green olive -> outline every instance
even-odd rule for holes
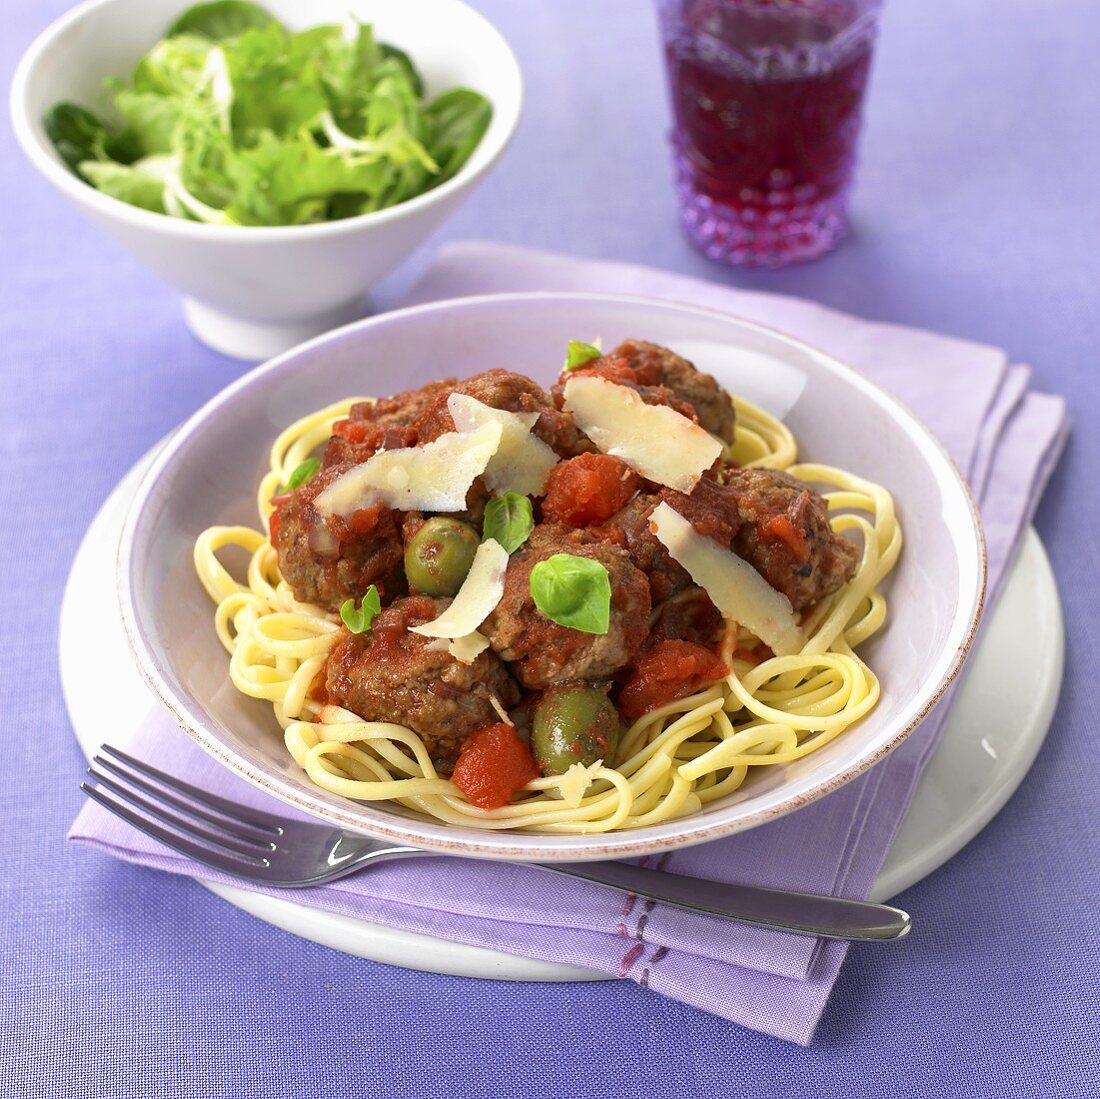
[[[536,761],[544,775],[563,774],[575,763],[590,765],[600,760],[611,761],[618,746],[620,731],[619,717],[615,707],[602,690],[581,686],[552,687],[544,692],[536,706],[533,723],[531,745]]]
[[[479,544],[479,536],[472,526],[453,518],[439,516],[428,519],[415,534],[406,548],[404,557],[405,569],[410,589],[416,593],[431,596],[453,596],[458,592],[470,569]]]

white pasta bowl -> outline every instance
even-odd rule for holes
[[[187,732],[226,766],[277,797],[334,825],[442,852],[495,859],[572,860],[633,856],[704,841],[767,823],[838,788],[878,762],[914,731],[957,674],[977,629],[984,596],[984,544],[973,501],[946,452],[910,413],[867,379],[822,352],[761,326],[710,311],[642,298],[562,293],[481,296],[415,307],[372,318],[320,337],[252,371],[206,404],[173,436],[142,483],[128,517],[120,546],[118,582],[123,619],[135,659],[150,686]],[[445,375],[466,376],[497,365],[520,370],[547,384],[555,376],[568,337],[600,333],[607,347],[631,336],[661,342],[686,355],[727,387],[783,419],[795,434],[805,459],[836,465],[884,484],[894,496],[907,543],[885,588],[890,610],[886,626],[860,652],[881,679],[882,696],[873,712],[832,741],[795,762],[757,769],[739,790],[689,816],[633,831],[586,836],[496,832],[447,824],[390,805],[350,801],[315,787],[290,758],[269,704],[240,695],[228,679],[228,657],[214,633],[213,606],[195,575],[191,556],[196,535],[213,523],[257,526],[256,489],[277,433],[307,412],[356,393],[384,395]]]
[[[10,100],[13,127],[22,148],[37,169],[101,229],[154,273],[184,293],[184,316],[197,338],[218,350],[245,359],[260,360],[361,315],[367,292],[436,230],[501,156],[517,127],[523,98],[521,71],[509,44],[485,18],[459,0],[313,0],[308,5],[289,0],[265,0],[264,6],[290,27],[342,22],[352,15],[373,24],[379,39],[406,50],[423,73],[429,95],[460,84],[482,92],[494,105],[491,124],[469,160],[454,177],[432,190],[393,207],[343,220],[299,226],[269,227],[211,225],[148,212],[104,194],[74,175],[59,158],[42,125],[47,111],[60,101],[73,101],[100,110],[105,79],[127,74],[186,5],[186,0],[87,0],[50,25],[27,50],[14,76]]]

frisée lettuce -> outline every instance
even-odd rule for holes
[[[207,223],[254,226],[300,225],[350,217],[393,206],[438,186],[462,168],[484,135],[493,113],[488,99],[472,89],[457,87],[427,100],[422,78],[407,53],[376,40],[370,24],[324,25],[294,32],[256,5],[240,0],[218,0],[187,9],[135,67],[128,81],[114,78],[106,85],[116,123],[107,121],[80,105],[60,102],[47,113],[44,127],[63,161],[81,178],[108,195],[150,211]]]

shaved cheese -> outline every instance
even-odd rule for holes
[[[465,636],[451,640],[447,647],[450,654],[462,664],[472,664],[479,654],[491,644],[486,636],[476,630]]]
[[[459,639],[475,632],[497,605],[503,595],[505,573],[509,558],[507,551],[494,539],[488,539],[479,546],[469,572],[451,604],[434,620],[410,628],[410,631],[427,637]]]
[[[453,639],[446,637],[436,637],[425,646],[426,651],[435,652],[447,652],[461,663],[468,665],[473,663],[477,656],[489,646],[489,639],[479,632],[474,631],[464,636]]]
[[[635,390],[599,377],[582,375],[570,379],[564,387],[564,408],[574,414],[577,425],[603,452],[620,458],[648,479],[689,494],[704,471],[714,464],[723,451],[723,444],[698,425],[670,407],[647,405]]]
[[[548,474],[560,457],[542,440],[530,433],[539,416],[538,412],[518,413],[493,408],[467,395],[455,393],[448,398],[448,407],[458,431],[471,432],[489,422],[499,423],[502,430],[500,444],[485,470],[484,479],[492,493],[516,492],[523,495],[541,495]]]
[[[556,776],[554,784],[562,799],[568,808],[575,808],[579,806],[596,775],[603,768],[604,762],[601,760],[587,766],[581,763],[575,763],[562,775]]]
[[[777,591],[746,561],[695,530],[691,523],[663,501],[653,512],[650,521],[653,531],[675,560],[685,568],[696,583],[702,587],[725,618],[736,622],[747,629],[779,655],[790,655],[802,650],[803,637],[790,602],[783,594]]]
[[[495,694],[490,693],[489,698],[490,703],[497,714],[500,718],[502,723],[515,727],[513,720],[499,699]]]
[[[323,514],[346,516],[358,509],[380,502],[389,507],[405,511],[455,512],[465,510],[467,493],[476,478],[483,473],[500,444],[503,430],[498,422],[486,422],[475,430],[450,432],[423,446],[380,451],[366,462],[353,467],[326,487],[316,498],[315,507]]]

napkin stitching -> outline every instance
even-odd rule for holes
[[[625,978],[638,959],[644,954],[647,943],[644,937],[645,927],[658,902],[648,898],[644,903],[635,925],[633,936],[635,943],[628,948],[622,957],[619,968],[619,977]],[[647,856],[640,859],[640,865],[662,871],[672,852],[667,852],[656,857]],[[638,894],[632,892],[627,894],[623,907],[624,918],[630,915],[639,898]],[[669,953],[668,948],[658,947],[649,963],[654,964]],[[629,934],[623,921],[615,927],[615,934],[625,937]],[[648,987],[649,965],[642,972],[640,983],[644,980],[643,987]]]

